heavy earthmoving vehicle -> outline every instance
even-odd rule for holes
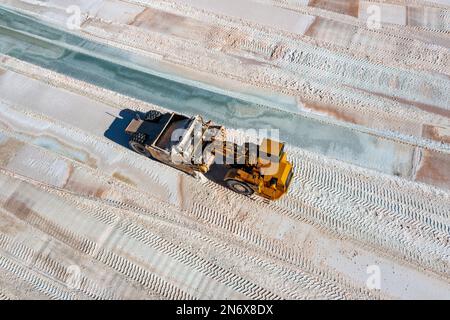
[[[255,193],[269,200],[277,200],[287,192],[293,176],[293,169],[284,150],[284,144],[270,139],[264,139],[260,145],[248,142],[239,145],[233,142],[227,141],[225,128],[215,125],[210,121],[205,123],[200,116],[190,118],[174,113],[164,114],[152,109],[142,119],[138,112],[125,130],[131,137],[129,144],[133,150],[140,154],[176,168],[195,177],[197,173],[205,174],[209,172],[213,164],[221,165],[227,170],[223,180],[230,189],[238,193],[249,196]]]

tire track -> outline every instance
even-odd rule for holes
[[[370,202],[364,197],[358,197],[353,194],[345,192],[345,184],[349,182],[337,176],[332,169],[323,171],[323,167],[315,167],[313,162],[303,161],[301,165],[301,170],[296,177],[301,185],[307,186],[313,184],[313,188],[326,193],[315,195],[310,191],[303,193],[297,192],[289,195],[280,202],[282,206],[296,214],[308,217],[308,219],[343,236],[352,237],[364,243],[370,244],[375,248],[380,247],[385,248],[392,252],[399,252],[411,262],[419,263],[437,272],[448,276],[447,248],[449,242],[448,221],[434,221],[424,214],[413,213],[399,205],[391,205],[387,208]],[[354,186],[353,189],[375,191],[373,186]],[[370,210],[384,216],[364,218]],[[338,201],[352,203],[353,210],[345,209],[345,204],[338,204]],[[331,204],[329,200],[329,194],[336,196],[339,200]],[[385,189],[378,193],[378,198],[386,197]],[[318,210],[303,210],[305,204]],[[444,210],[444,220],[447,214]],[[421,210],[427,210],[423,206]],[[410,225],[406,229],[402,227]],[[354,208],[359,208],[359,212]]]
[[[331,282],[323,283],[324,270],[315,269],[316,276],[312,276],[303,272],[299,274],[299,270],[294,271],[289,268],[283,267],[280,270],[280,267],[274,264],[253,256],[251,258],[243,254],[241,250],[233,249],[232,254],[245,259],[251,259],[252,262],[258,265],[268,269],[281,277],[285,277],[285,281],[288,279],[293,279],[299,283],[302,289],[307,288],[311,290],[317,290],[323,294],[328,298],[341,299],[349,297],[349,293],[343,293],[344,291],[332,283],[338,283],[342,285],[342,279],[329,276],[334,280]],[[121,210],[126,210],[134,212],[144,213],[151,216],[153,213],[144,208],[133,206],[116,201],[108,201],[100,200],[100,203],[109,203],[109,205]],[[211,244],[225,251],[230,251],[230,247],[225,244],[219,244],[207,237],[200,236],[200,240]],[[365,290],[358,289],[356,296],[366,296],[371,294],[364,291]],[[288,296],[299,298],[305,298],[305,296],[300,296],[293,290]],[[89,201],[99,202],[98,200],[91,197],[80,196]],[[173,230],[169,229],[163,234],[169,234],[173,233]],[[95,211],[98,205],[94,205],[90,211],[91,212]],[[46,187],[47,191],[51,192],[52,187]],[[65,191],[54,191],[55,192],[60,192],[65,193]],[[349,285],[353,290],[355,290],[353,286]],[[248,291],[245,293],[251,295]],[[79,205],[81,203],[75,202]],[[322,283],[321,286],[317,284]],[[104,215],[104,213],[99,215]],[[254,289],[254,284],[252,286]]]
[[[232,233],[247,241],[272,257],[279,260],[293,265],[301,270],[303,270],[313,277],[321,277],[328,282],[329,293],[331,292],[332,284],[338,284],[343,287],[355,289],[352,285],[342,277],[332,273],[325,268],[320,269],[296,251],[290,248],[284,246],[282,242],[271,239],[264,238],[261,234],[253,232],[241,224],[239,224],[210,208],[204,206],[196,202],[190,212],[204,221],[222,229]],[[369,293],[362,290],[365,294],[369,295]],[[311,285],[310,281],[307,285]],[[325,287],[327,285],[321,284]]]
[[[431,205],[417,201],[418,198],[413,198],[400,190],[394,193],[393,188],[388,189],[379,184],[375,184],[364,182],[363,179],[355,179],[353,175],[341,172],[337,169],[321,167],[307,160],[295,161],[302,168],[296,171],[297,176],[303,180],[296,180],[299,185],[306,184],[316,190],[324,190],[336,196],[343,195],[350,196],[357,204],[367,206],[368,209],[377,209],[381,210],[385,213],[394,213],[399,217],[404,217],[412,222],[416,225],[420,223],[429,231],[434,228],[444,235],[450,234],[450,226],[446,224],[448,221],[448,211],[443,204],[442,206],[435,202]],[[331,174],[332,178],[327,177]]]
[[[252,299],[275,299],[279,297],[263,288],[260,287],[243,278],[238,276],[219,266],[206,260],[195,254],[151,232],[138,226],[132,222],[117,223],[117,214],[114,219],[109,218],[108,224],[116,226],[117,230],[130,237],[137,240],[146,245],[152,247],[184,264],[193,268],[201,273],[214,279],[237,291],[242,293]],[[85,213],[95,216],[104,221],[105,210],[99,208],[98,203],[119,209],[154,216],[155,213],[141,207],[130,205],[119,201],[103,199],[101,200],[94,198],[85,198],[85,201],[94,202],[98,204],[86,206],[86,203],[82,204]],[[167,220],[166,222],[179,224],[178,221]],[[80,206],[79,200],[71,200],[71,202],[76,203]],[[111,211],[107,212],[111,215]],[[76,197],[78,195],[71,195]]]
[[[396,257],[399,253],[411,263],[420,265],[448,277],[448,266],[446,250],[449,242],[448,209],[438,199],[429,203],[418,203],[408,196],[414,197],[405,191],[400,195],[387,188],[378,189],[379,184],[363,184],[352,175],[353,181],[336,177],[337,173],[325,166],[319,166],[313,161],[302,159],[297,165],[296,179],[299,186],[315,184],[315,188],[337,195],[341,199],[349,199],[368,212],[372,211],[378,213],[379,217],[368,219],[358,215],[350,215],[350,212],[342,208],[342,203],[335,203],[331,205],[324,199],[316,200],[310,189],[306,192],[291,192],[280,201],[274,204],[266,202],[258,198],[252,198],[262,206],[268,206],[275,211],[294,219],[311,224],[328,233],[332,233],[343,239],[353,239],[374,249],[379,251],[383,248],[388,249],[391,257]],[[404,205],[392,204],[383,207],[378,199],[383,199],[382,204],[398,201],[402,201],[414,207],[408,207]],[[219,190],[224,188],[210,183],[207,188]],[[399,229],[401,225],[406,226],[411,225],[413,229]],[[347,191],[361,190],[360,194],[347,193]],[[435,215],[435,220],[426,215],[430,212]],[[249,198],[241,196],[242,201]],[[375,199],[374,203],[366,200]],[[423,244],[428,252],[424,252]],[[392,239],[390,243],[387,239]],[[367,191],[369,196],[365,195]]]
[[[186,299],[193,299],[191,297],[166,281],[116,254],[98,247],[96,243],[86,238],[76,234],[69,230],[61,227],[57,225],[53,222],[43,217],[36,214],[32,214],[27,218],[26,222],[38,230],[67,245],[76,251],[92,257],[100,262],[121,273],[143,286],[171,300]],[[139,272],[133,273],[132,269]]]
[[[22,260],[21,264],[39,272],[41,274],[45,274],[46,277],[51,279],[55,282],[67,286],[70,275],[67,267],[49,256],[40,254],[40,253],[14,241],[8,237],[0,233],[0,248],[10,256],[14,257],[15,260]],[[85,299],[85,297],[96,300],[103,299],[113,300],[118,298],[112,293],[110,293],[106,290],[101,288],[94,282],[84,276],[80,276],[79,281],[79,287],[77,288],[67,290],[68,294],[74,294],[74,297]],[[83,293],[84,297],[79,297],[79,293]]]
[[[348,87],[342,87],[339,91],[333,90],[332,86],[323,84],[327,77],[323,77],[324,73],[328,76],[330,74],[329,70],[319,70],[332,65],[329,61],[330,52],[331,48],[323,48],[317,47],[317,44],[310,44],[303,39],[300,40],[306,45],[295,47],[292,42],[292,38],[287,37],[275,36],[266,34],[258,35],[253,31],[244,29],[233,25],[228,27],[222,26],[214,28],[210,33],[212,36],[209,44],[204,50],[211,51],[212,54],[217,54],[216,49],[212,50],[207,47],[221,48],[221,50],[230,49],[228,45],[230,38],[234,39],[232,47],[236,50],[242,50],[245,57],[250,53],[253,59],[267,65],[267,63],[273,64],[273,67],[264,71],[270,74],[279,74],[280,76],[274,77],[258,76],[261,84],[272,87],[274,82],[278,82],[276,90],[287,94],[292,94],[292,92],[287,92],[286,88],[296,91],[301,90],[303,94],[311,100],[320,102],[317,98],[317,94],[308,93],[306,85],[313,84],[314,88],[310,90],[333,91],[334,96],[333,103],[336,104],[336,99],[338,96],[340,107],[349,109],[348,97],[352,97],[354,101],[353,105],[360,105],[372,108],[371,112],[375,112],[380,109],[380,105],[387,106],[392,105],[389,111],[392,118],[392,111],[401,108],[405,109],[401,113],[402,119],[410,119],[411,111],[409,107],[399,105],[398,103],[382,97],[354,90]],[[362,58],[352,57],[351,63],[358,72],[345,72],[346,79],[352,80],[356,76],[362,75],[361,68],[355,61],[367,68],[374,68],[375,66],[384,70],[383,83],[388,90],[391,90],[391,85],[385,81],[389,78],[387,71],[393,72],[399,68],[387,67],[381,63],[369,62]],[[308,56],[316,55],[316,62],[315,66],[304,64],[304,66],[309,65],[306,73],[301,70],[302,78],[306,75],[311,76],[310,80],[314,79],[313,83],[300,80],[298,76],[299,70],[292,69],[292,64],[295,60],[290,61],[286,51],[290,51],[292,55],[305,57],[306,55],[298,53],[308,52]],[[175,38],[171,40],[174,47],[186,47],[186,51],[196,52],[198,49],[198,44],[192,44]],[[281,46],[285,46],[285,59],[278,58],[274,60],[272,57]],[[340,76],[349,67],[337,66],[335,75]],[[348,54],[333,52],[335,59],[344,59]],[[147,30],[145,37],[153,36],[157,38],[161,36],[158,33]],[[180,57],[173,62],[190,64],[189,59],[184,59]],[[373,82],[373,76],[364,78],[361,83],[365,84]],[[242,75],[238,78],[245,83],[255,83]],[[432,81],[437,87],[443,85],[442,79],[436,79]],[[416,73],[416,80],[423,81],[424,74]],[[225,72],[226,76],[230,78],[236,78],[236,73]],[[377,77],[381,74],[378,70],[373,72]],[[412,94],[417,94],[418,90],[411,90]],[[216,68],[213,73],[222,73]],[[132,47],[134,45],[130,41],[127,45]],[[160,47],[160,52],[166,52],[170,49],[162,50]],[[203,68],[196,64],[195,69]],[[137,29],[132,31],[136,33],[140,33]],[[274,40],[269,42],[266,40],[274,38]],[[115,41],[123,41],[116,38]],[[410,94],[404,98],[410,98]],[[328,62],[323,64],[324,59]],[[432,77],[430,74],[424,76]],[[402,60],[405,55],[401,55]],[[335,80],[331,83],[335,85]],[[379,101],[374,103],[374,99]],[[280,69],[281,66],[286,69]],[[230,53],[234,54],[231,49]],[[246,39],[244,35],[248,35]],[[411,80],[407,83],[411,84]],[[260,58],[254,55],[257,54]]]
[[[221,32],[213,32],[214,36],[213,41],[221,41],[224,43],[230,42],[230,32],[223,32],[223,28],[230,26],[232,30],[239,32],[233,45],[239,46],[239,39],[245,38],[250,39],[259,38],[266,43],[270,38],[270,47],[261,51],[265,57],[268,52],[274,52],[273,48],[280,43],[284,43],[289,47],[292,55],[296,52],[307,52],[310,58],[316,55],[316,59],[310,59],[308,63],[302,65],[311,65],[310,72],[301,74],[305,74],[309,75],[311,71],[316,73],[326,67],[328,68],[336,64],[330,63],[331,56],[337,61],[342,60],[344,56],[331,51],[325,48],[319,47],[308,42],[305,36],[296,36],[281,32],[277,32],[277,36],[267,31],[267,27],[264,27],[255,23],[246,23],[245,25],[237,19],[230,18],[211,13],[210,16],[214,18],[214,24],[217,25],[217,21],[224,20],[222,25],[219,26]],[[362,72],[363,68],[367,70],[373,68],[373,64],[369,63],[366,59],[356,57],[352,57],[352,60],[346,59],[347,64],[345,68],[342,66],[336,67],[339,72],[333,72],[333,74],[344,76],[343,72],[351,68],[356,68],[357,70],[347,73],[347,77],[351,74],[351,78],[358,77],[363,74],[367,76],[361,83],[365,83],[369,80],[377,79],[381,72],[388,74],[395,69],[380,63],[377,64],[378,70],[373,73]],[[446,62],[445,66],[448,68],[448,64],[450,57],[446,51],[442,51],[437,58],[432,55],[417,54],[416,56],[421,57],[425,56],[430,57],[427,64],[435,67],[442,60]],[[287,53],[281,60],[287,62],[282,66],[288,70],[292,67],[292,63],[296,64],[298,61],[290,58],[286,60],[289,55]],[[412,86],[412,78],[406,82],[402,80],[401,93],[404,93],[408,86]],[[436,88],[443,85],[442,79],[427,80],[428,84],[433,83]],[[394,50],[391,54],[398,57],[399,62],[405,59],[404,51],[399,53]],[[386,57],[386,48],[382,50],[370,50],[362,52],[383,52],[384,56],[379,58],[379,62],[384,60],[381,58]],[[411,89],[410,94],[406,94],[405,98],[413,97],[420,91]],[[401,37],[405,43],[407,48],[411,47],[411,39]],[[294,46],[292,40],[302,41],[303,46]],[[159,8],[158,4],[153,2],[145,4],[146,6]],[[386,85],[383,89],[379,89],[383,92],[389,92],[392,86]],[[375,33],[382,38],[386,35],[381,31],[374,31]],[[442,87],[442,92],[449,92],[449,85]],[[262,49],[261,44],[253,47],[253,52],[258,51],[258,48]],[[442,100],[442,108],[448,108],[446,100]],[[422,81],[424,74],[421,75],[417,74],[416,80]],[[177,12],[183,16],[190,16],[187,10],[182,13]],[[441,59],[442,52],[447,53],[447,59]],[[220,40],[220,36],[225,34],[227,37]],[[165,9],[173,12],[174,7],[170,9],[166,7]],[[373,34],[372,31],[367,29],[368,34]],[[386,75],[385,79],[393,78]],[[277,63],[277,60],[272,60],[272,63]],[[204,16],[204,13],[199,13],[200,16]],[[251,36],[242,36],[243,33]],[[259,35],[254,31],[258,29]],[[355,26],[350,26],[352,31]],[[135,1],[142,3],[147,1]],[[191,8],[191,11],[199,11]],[[358,25],[358,29],[364,27]],[[326,78],[320,77],[321,81]],[[443,73],[442,69],[437,71]],[[400,73],[395,76],[400,77]],[[424,75],[428,77],[431,75]]]
[[[379,46],[371,47],[363,47],[364,43],[361,42],[353,43],[352,51],[358,46],[360,52],[369,52],[373,56],[379,58],[379,61],[383,62],[383,56],[378,52],[386,52],[397,57],[400,61],[405,59],[410,59],[409,65],[413,65],[412,60],[416,63],[428,65],[427,67],[438,72],[443,71],[437,67],[448,69],[448,65],[445,64],[449,57],[448,52],[445,48],[433,47],[433,45],[415,37],[413,31],[427,31],[436,34],[448,34],[448,31],[422,27],[407,26],[406,28],[393,25],[383,24],[383,28],[379,30],[367,27],[367,23],[362,21],[339,14],[335,14],[324,10],[274,0],[270,2],[275,6],[295,11],[302,14],[313,15],[321,19],[323,23],[336,25],[341,33],[353,35],[355,34],[354,30],[357,29],[360,34],[360,39],[368,39],[368,41],[377,45],[376,42],[383,43],[382,51]],[[332,44],[339,46],[335,39],[330,39]],[[447,59],[440,59],[444,53]],[[259,3],[264,1],[257,0]],[[316,38],[317,42],[321,40]]]
[[[336,166],[328,165],[324,163],[318,164],[318,161],[295,152],[291,154],[297,156],[292,158],[295,173],[298,177],[303,178],[302,184],[297,182],[300,186],[305,183],[309,183],[318,189],[324,189],[329,192],[337,195],[346,194],[350,195],[370,206],[374,206],[395,212],[399,212],[406,217],[429,225],[440,230],[446,234],[450,233],[449,227],[447,224],[450,217],[450,209],[448,205],[448,195],[444,199],[438,195],[445,194],[441,191],[438,193],[424,192],[404,185],[400,185],[400,181],[396,182],[392,178],[388,179],[383,179],[376,177],[371,177],[366,173],[360,173],[356,170],[352,172],[343,169]],[[384,186],[389,184],[389,188]],[[429,198],[433,198],[431,203]]]
[[[131,222],[117,225],[117,230],[119,230],[124,234],[138,240],[142,243],[158,250],[170,256],[180,262],[195,269],[203,274],[212,278],[232,288],[237,291],[242,293],[252,299],[275,299],[277,296],[241,277],[239,277],[215,264],[212,263],[170,242],[163,238],[148,231]],[[153,213],[143,208],[126,204],[119,201],[107,201],[109,205],[121,210],[125,210],[153,215]],[[97,206],[92,205],[85,209],[86,213],[97,216],[101,216],[102,212],[98,213]],[[89,201],[96,201],[96,199],[89,199]],[[103,203],[106,201],[100,201]]]
[[[303,95],[312,101],[323,103],[327,101],[333,105],[337,103],[342,107],[349,109],[349,99],[352,99],[352,105],[366,108],[365,112],[369,111],[376,114],[381,105],[384,110],[389,110],[392,118],[392,111],[397,116],[410,120],[410,105],[393,100],[389,97],[385,98],[385,93],[391,93],[393,97],[397,97],[405,100],[420,101],[426,104],[435,105],[425,97],[416,97],[419,89],[429,85],[441,101],[439,102],[442,109],[448,109],[448,95],[443,93],[449,91],[449,85],[439,77],[400,68],[386,66],[381,63],[372,62],[354,57],[350,60],[348,55],[336,53],[327,48],[307,46],[298,46],[284,39],[271,42],[268,42],[268,35],[260,38],[251,33],[246,39],[241,30],[232,29],[225,31],[220,29],[213,32],[215,47],[228,48],[227,43],[230,37],[234,37],[233,48],[236,54],[251,54],[253,59],[262,63],[268,63],[278,69],[272,71],[277,77],[261,76],[261,83],[271,83],[278,82],[285,90],[289,88],[295,92],[301,91]],[[396,79],[398,84],[396,88],[392,88],[392,79]],[[337,91],[335,87],[337,83],[344,83]],[[372,86],[374,79],[378,80],[375,87]],[[272,58],[276,52],[278,58]],[[242,80],[248,83],[248,78]]]
[[[74,293],[70,292],[67,288],[63,289],[62,286],[41,275],[34,270],[26,266],[30,264],[32,260],[33,254],[32,250],[21,245],[16,245],[9,239],[0,233],[0,250],[2,251],[2,255],[0,255],[0,268],[5,271],[11,274],[18,279],[26,282],[32,286],[37,291],[52,299],[62,299],[66,300],[75,298]],[[5,247],[12,251],[13,258],[7,258],[5,254]]]
[[[197,270],[205,275],[209,276],[218,281],[223,283],[237,291],[243,293],[252,299],[274,299],[276,296],[264,289],[242,278],[237,276],[222,268],[178,246],[135,225],[129,224],[125,222],[117,224],[115,219],[107,218],[107,210],[97,210],[96,206],[82,211],[91,215],[94,212],[99,221],[103,221],[114,227],[125,235],[130,236],[155,249],[170,256],[180,262]],[[68,230],[55,225],[54,223],[40,216],[34,215],[27,218],[27,222],[36,228],[67,244],[77,250],[85,254],[92,256],[136,281],[146,285],[154,281],[157,286],[162,286],[162,291],[157,291],[164,293],[171,299],[182,299],[188,297],[178,292],[157,278],[150,279],[146,270],[134,264],[118,255],[100,248],[98,248],[98,244]],[[108,201],[109,205],[123,210],[124,206],[118,201]],[[129,210],[139,208],[128,205],[124,205]],[[80,206],[79,201],[72,201],[72,205]],[[137,275],[143,274],[141,279],[134,274],[135,270]],[[64,198],[67,200],[67,193]]]
[[[254,245],[258,245],[260,254],[267,255],[273,259],[280,261],[286,262],[302,270],[306,269],[306,273],[299,277],[299,275],[292,271],[288,272],[286,271],[282,273],[279,271],[280,275],[286,276],[286,279],[294,278],[298,281],[302,280],[304,282],[303,287],[311,288],[313,282],[324,282],[318,279],[325,277],[327,282],[322,284],[323,288],[328,288],[327,294],[329,298],[334,298],[338,297],[342,298],[346,295],[335,293],[341,290],[333,284],[338,284],[354,290],[354,286],[347,282],[341,277],[330,273],[313,265],[308,261],[298,256],[298,254],[288,249],[283,248],[283,246],[277,243],[271,243],[270,240],[264,239],[258,234],[247,231],[236,225],[229,228],[222,226],[220,227],[229,232],[236,233],[243,232],[237,236],[244,236],[245,240],[255,241]],[[134,206],[119,201],[111,200],[90,198],[87,200],[105,203],[118,209],[131,211],[147,215],[153,215],[154,213],[142,207]],[[202,241],[208,242],[223,250],[229,250],[226,246],[215,243],[210,238],[202,237]],[[193,211],[195,208],[183,213],[190,217],[199,216],[204,218],[209,221],[208,217],[201,213],[197,215]],[[254,263],[263,266],[268,265],[263,260],[254,258]],[[232,253],[244,259],[242,252],[234,250]],[[169,223],[174,223],[179,226],[179,222],[168,220]],[[288,294],[292,297],[296,295],[295,291]],[[367,295],[371,295],[367,292],[361,290],[362,294]],[[229,235],[224,235],[229,239],[225,241],[230,241]],[[91,210],[95,211],[97,207],[92,207]],[[165,233],[173,233],[170,229]],[[245,245],[241,242],[239,242],[240,246]],[[270,267],[272,271],[275,267]],[[218,217],[218,213],[214,216]],[[287,259],[285,261],[279,259]],[[221,218],[218,219],[223,221]]]

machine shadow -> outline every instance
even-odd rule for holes
[[[132,120],[138,115],[142,118],[144,118],[145,114],[141,112],[134,110],[129,109],[125,109],[120,111],[119,116],[114,119],[109,128],[105,131],[104,136],[108,139],[117,144],[132,151],[129,145],[129,141],[130,137],[126,134],[125,130]],[[213,164],[209,172],[204,175],[207,179],[219,185],[226,187],[224,180],[224,178],[228,170],[225,165],[217,164]],[[151,161],[156,161],[158,160],[151,159]],[[138,156],[145,157],[137,154]]]
[[[142,118],[144,115],[144,113],[129,109],[120,110],[119,117],[116,117],[108,129],[105,131],[104,136],[110,140],[118,144],[131,150],[129,146],[129,136],[125,132],[125,130],[134,117],[135,118],[138,113]]]

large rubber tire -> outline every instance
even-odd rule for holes
[[[231,179],[226,181],[227,186],[232,190],[237,193],[248,196],[252,195],[254,192],[254,190],[249,186],[245,183],[240,181]]]
[[[144,133],[137,133],[133,134],[129,143],[131,149],[138,153],[147,157],[151,158],[150,154],[145,147],[145,141],[147,137]]]
[[[144,119],[145,121],[149,121],[154,122],[160,119],[163,114],[161,112],[154,110],[149,110],[145,115]]]

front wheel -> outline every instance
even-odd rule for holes
[[[253,194],[254,192],[255,191],[246,184],[246,183],[236,180],[227,180],[226,183],[228,187],[229,188],[235,192],[244,195],[249,196]]]

